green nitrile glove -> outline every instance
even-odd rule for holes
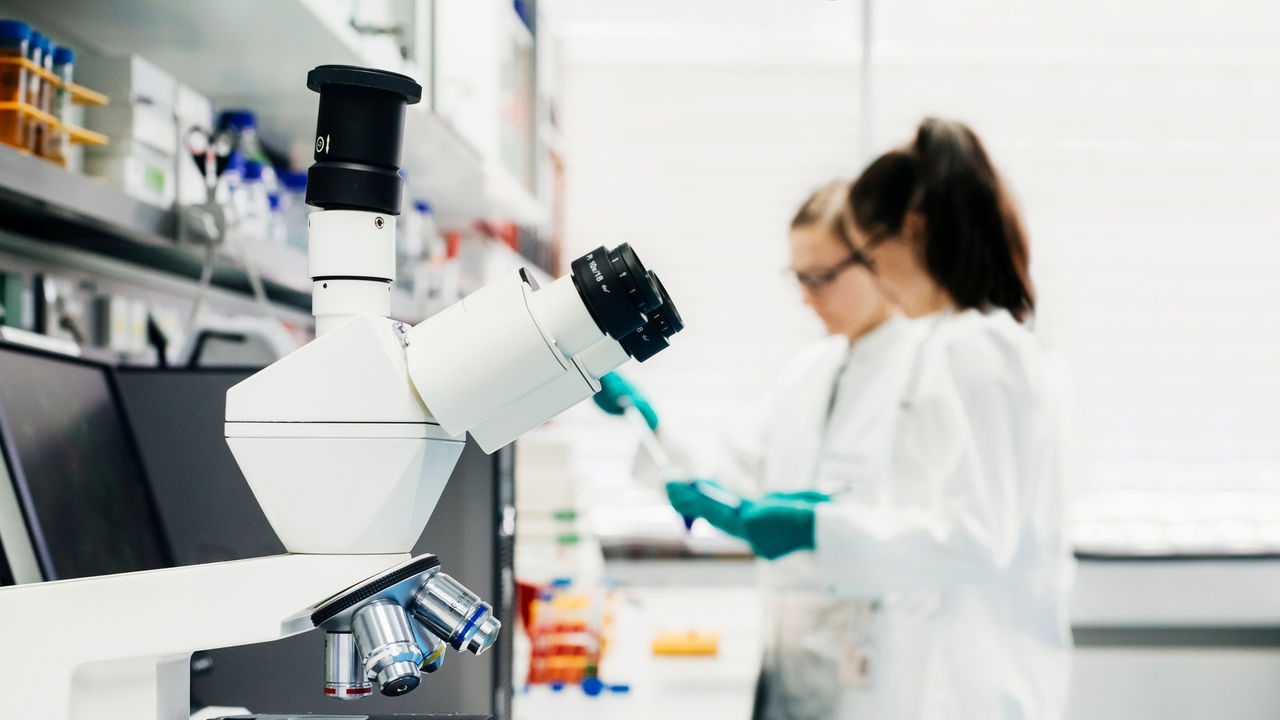
[[[741,538],[745,537],[740,520],[740,515],[754,504],[712,480],[696,479],[688,481],[670,481],[666,485],[668,497],[674,509],[684,517],[702,517],[714,526],[727,533]]]
[[[636,387],[614,372],[610,372],[600,378],[601,390],[593,395],[593,400],[598,407],[607,413],[614,415],[622,415],[627,407],[633,406],[641,413],[651,430],[657,430],[659,424],[658,417],[648,400],[644,398]]]
[[[815,521],[814,503],[774,498],[766,498],[743,510],[739,519],[740,526],[744,532],[743,536],[751,545],[756,555],[772,561],[797,550],[813,550],[815,543],[814,535]]]
[[[772,492],[768,493],[763,497],[766,499],[774,499],[791,501],[810,504],[815,504],[821,502],[827,502],[831,500],[831,496],[822,492],[811,490],[806,490],[802,491],[782,492]]]

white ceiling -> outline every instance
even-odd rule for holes
[[[566,50],[579,57],[599,57],[650,64],[696,61],[711,63],[773,63],[793,61],[856,62],[860,52],[861,0],[646,0],[639,2],[619,0],[544,0],[555,33],[567,41]]]
[[[1032,62],[1036,63],[1151,62],[1159,64],[1280,63],[1280,3],[1261,0],[1167,0],[872,0],[873,43],[878,61],[913,63],[949,59],[959,62]],[[858,61],[864,0],[543,0],[555,32],[567,40],[570,52],[647,63],[698,60],[785,62],[793,60]]]

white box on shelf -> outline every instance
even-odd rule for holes
[[[209,131],[213,129],[214,113],[212,100],[187,86],[180,83],[176,87],[174,106],[174,116],[177,145],[181,150],[178,154],[176,164],[178,203],[185,205],[194,205],[203,203],[207,199],[208,191],[205,185],[205,178],[195,163],[187,159],[188,154],[185,149],[187,133],[194,128]]]
[[[178,83],[175,90],[174,107],[174,116],[179,120],[179,128],[183,130],[192,127],[200,127],[212,130],[214,112],[213,103],[209,98],[188,86]]]
[[[148,106],[172,115],[177,84],[172,75],[137,55],[103,58],[75,66],[76,82],[108,95],[113,106]]]
[[[87,119],[93,130],[107,134],[111,139],[110,144],[89,148],[87,155],[109,155],[122,156],[131,153],[122,149],[132,144],[146,145],[168,156],[173,156],[177,149],[177,133],[174,116],[170,109],[142,105],[97,107],[90,108]]]
[[[85,175],[98,178],[137,200],[164,209],[172,208],[176,192],[174,177],[173,157],[142,143],[132,143],[124,155],[87,155],[85,159]]]

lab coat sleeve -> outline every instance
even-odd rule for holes
[[[1026,444],[1024,435],[1031,413],[1029,397],[1017,367],[992,344],[944,350],[921,386],[926,388],[903,413],[887,466],[889,488],[913,486],[912,500],[904,503],[889,499],[824,503],[815,509],[815,543],[817,559],[830,582],[851,592],[873,593],[952,586],[957,583],[992,581],[1010,567],[1017,548],[1022,515]]]

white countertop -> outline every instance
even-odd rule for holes
[[[526,691],[517,686],[514,707],[515,720],[564,720],[606,718],[614,720],[749,719],[761,653],[760,600],[754,584],[736,585],[664,586],[627,586],[618,606],[611,649],[601,663],[601,678],[608,684],[629,684],[630,692],[618,694],[606,693],[590,698],[574,685],[556,693],[546,686],[536,686]],[[655,632],[667,630],[717,630],[720,634],[719,654],[711,657],[655,657],[650,650]],[[528,651],[518,645],[517,652]]]
[[[630,684],[630,693],[586,697],[578,687],[568,687],[557,693],[542,685],[525,691],[516,687],[515,720],[637,719],[688,720],[749,718],[761,650],[760,600],[755,583],[755,562],[748,560],[648,560],[609,562],[606,573],[622,584],[623,600],[618,607],[612,653],[601,663],[602,678],[608,683]],[[1280,627],[1280,559],[1174,560],[1085,560],[1080,561],[1072,610],[1073,626],[1096,628],[1206,627],[1216,628]],[[650,644],[656,631],[668,629],[720,630],[720,655],[707,658],[662,658],[651,655]]]

